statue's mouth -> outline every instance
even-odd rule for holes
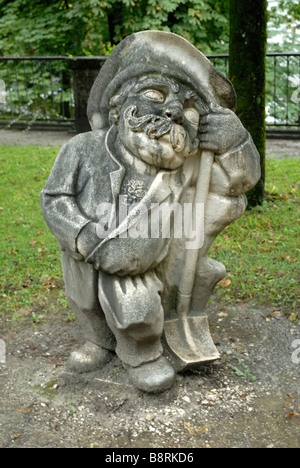
[[[124,116],[125,120],[130,129],[135,132],[145,132],[150,139],[162,140],[160,141],[171,144],[175,152],[182,152],[185,147],[187,136],[187,132],[182,126],[177,124],[169,118],[156,116],[158,115],[149,114],[139,117],[137,115],[139,109],[135,106],[131,106],[125,111]]]

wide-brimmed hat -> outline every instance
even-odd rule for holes
[[[125,82],[133,78],[150,74],[162,75],[176,78],[189,86],[207,101],[232,110],[236,110],[236,95],[232,84],[224,75],[217,71],[206,57],[187,40],[175,34],[161,31],[144,31],[129,36],[120,43],[112,53],[103,66],[92,88],[89,99],[87,112],[90,123],[93,130],[105,128],[109,126],[108,118],[110,107],[109,103],[112,98]]]

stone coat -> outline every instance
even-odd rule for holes
[[[99,239],[99,244],[86,260],[78,251],[77,242],[78,237],[84,227],[91,222],[98,222],[97,207],[102,203],[109,203],[115,206],[126,171],[113,154],[114,133],[109,137],[107,129],[77,135],[63,147],[55,163],[45,187],[41,193],[42,212],[50,229],[58,241],[61,250],[65,252],[64,263],[69,262],[68,268],[72,268],[72,275],[65,275],[66,287],[73,302],[85,308],[91,308],[96,302],[98,293],[95,278],[96,273],[95,268],[105,273],[125,275],[126,271],[118,271],[118,258],[126,256],[128,273],[132,275],[140,274],[160,264],[164,265],[165,290],[179,284],[180,264],[183,253],[178,254],[178,249],[184,250],[178,241],[174,248],[177,253],[168,257],[171,239],[166,240],[156,239],[142,239],[142,244],[132,240],[133,248],[123,252],[121,239],[117,237],[123,230],[118,228],[110,233],[106,239]],[[244,193],[254,186],[260,177],[259,155],[249,134],[246,141],[235,150],[215,158],[206,213],[205,242],[208,249],[217,234],[229,224],[243,214],[247,203]],[[174,201],[192,201],[193,195],[187,192],[183,195],[182,184],[182,169],[174,171],[160,171],[144,200],[150,209],[151,203],[160,203],[167,200]],[[225,275],[224,267],[205,256],[199,263],[198,287],[196,278],[195,287],[199,290],[199,282],[206,282],[202,289],[206,292],[200,300],[202,309],[216,283]],[[90,286],[89,294],[83,299],[81,285],[83,278]],[[139,220],[138,212],[132,211],[129,215],[131,226]],[[140,264],[131,271],[131,266],[138,256]],[[129,246],[127,238],[123,246]],[[90,264],[84,267],[85,260]],[[168,304],[167,297],[163,303]]]

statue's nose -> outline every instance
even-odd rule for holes
[[[179,103],[170,103],[164,113],[164,116],[171,120],[172,120],[177,123],[182,123],[183,119],[183,108],[181,104]]]

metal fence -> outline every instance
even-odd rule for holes
[[[73,128],[75,116],[75,105],[72,81],[72,72],[68,67],[68,57],[0,57],[0,127],[21,128]],[[267,90],[266,121],[268,129],[295,130],[300,132],[300,54],[267,54]],[[228,76],[229,72],[229,55],[213,55],[208,57],[221,72]]]
[[[294,128],[300,130],[300,54],[268,54],[267,59],[267,82],[266,87],[267,95],[266,122],[269,127],[283,127],[289,129]]]
[[[46,127],[65,126],[69,127],[73,125],[75,111],[74,99],[72,87],[72,74],[67,65],[66,57],[0,57],[0,126],[17,128]]]

